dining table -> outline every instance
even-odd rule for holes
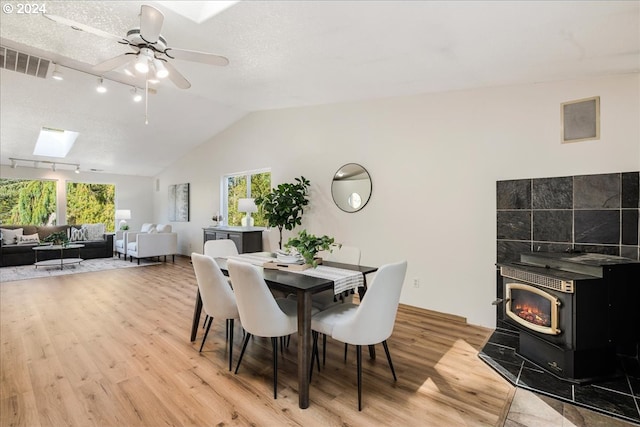
[[[334,281],[328,278],[316,277],[296,271],[288,271],[284,265],[284,269],[277,269],[260,267],[263,273],[264,280],[270,289],[296,295],[297,301],[297,319],[298,323],[297,338],[298,385],[299,407],[305,410],[309,405],[309,389],[310,383],[309,374],[312,361],[312,335],[311,328],[312,306],[312,295],[325,290],[334,289]],[[366,291],[366,275],[377,271],[377,267],[372,267],[325,261],[321,264],[326,267],[357,272],[361,273],[363,277],[363,286],[358,288],[359,296],[363,298]],[[195,342],[202,309],[202,302],[199,290],[197,292],[190,338],[191,342]],[[262,252],[261,253],[241,254],[233,257],[236,261],[245,259],[249,262],[256,257],[270,257],[276,261],[276,253]],[[227,258],[216,258],[215,260],[223,273],[228,276]],[[371,357],[375,357],[374,350],[370,347]]]

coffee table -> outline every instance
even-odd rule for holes
[[[59,266],[62,271],[65,265],[78,264],[84,261],[80,256],[80,249],[85,246],[82,244],[69,244],[67,245],[46,245],[33,247],[35,254],[35,261],[34,265],[36,268],[40,266]],[[38,261],[38,255],[41,251],[58,251],[59,258],[46,260]],[[78,252],[78,258],[64,258],[65,251],[74,250],[75,248]]]

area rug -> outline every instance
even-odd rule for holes
[[[111,258],[101,258],[84,260],[79,264],[65,265],[63,270],[58,267],[40,267],[36,268],[32,265],[16,266],[4,267],[0,268],[0,282],[4,282],[45,277],[49,277],[63,275],[126,268],[140,267],[158,264],[160,262],[140,260],[140,265],[135,262],[126,261],[116,257]]]

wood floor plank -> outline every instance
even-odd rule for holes
[[[492,331],[467,324],[462,318],[401,305],[389,346],[399,381],[394,382],[381,345],[374,360],[363,357],[363,411],[357,411],[355,349],[350,347],[347,362],[343,360],[343,344],[328,339],[326,365],[312,376],[309,409],[298,409],[297,336],[279,357],[278,398],[273,400],[271,340],[253,337],[238,374],[228,371],[229,346],[225,337],[225,323],[216,318],[202,353],[198,352],[204,329],[199,329],[195,344],[188,341],[197,286],[191,263],[179,256],[175,263],[3,283],[0,287],[0,376],[0,425],[142,426],[249,425],[332,426],[387,425],[420,426],[490,426],[504,421],[505,404],[513,395],[513,388],[476,356]],[[234,366],[240,353],[243,329],[235,325]]]

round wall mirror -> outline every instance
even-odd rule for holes
[[[359,164],[354,163],[350,163],[341,167],[335,174],[332,181],[331,190],[332,196],[335,203],[340,209],[346,212],[356,212],[362,209],[366,205],[370,198],[372,190],[372,185],[371,178],[367,170]]]

